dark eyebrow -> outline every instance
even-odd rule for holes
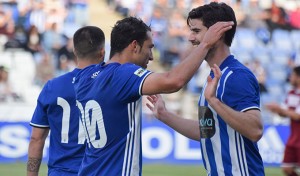
[[[202,30],[198,28],[190,28],[191,31],[198,32]]]

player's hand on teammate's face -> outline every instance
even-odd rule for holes
[[[166,111],[165,103],[161,95],[157,94],[159,95],[155,95],[147,96],[147,98],[149,102],[150,103],[146,103],[146,106],[153,112],[154,116],[158,118],[159,119],[161,118],[160,115],[162,112],[162,111]]]
[[[213,64],[215,65],[211,68],[214,74],[214,78],[211,78],[210,74],[207,78],[207,83],[206,88],[204,94],[206,99],[208,100],[212,98],[215,98],[216,96],[216,91],[219,80],[222,74],[222,73],[219,67],[215,64]]]
[[[218,22],[216,23],[210,27],[209,28],[205,34],[205,35],[202,42],[204,42],[211,46],[215,43],[222,37],[225,32],[231,29],[234,24],[233,22]]]

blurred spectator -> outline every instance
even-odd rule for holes
[[[296,29],[300,29],[300,4],[298,4],[296,9],[290,12],[292,13],[289,14],[289,18],[291,26]]]
[[[42,53],[41,40],[42,40],[41,35],[38,31],[38,28],[36,26],[32,25],[29,30],[26,34],[26,37],[25,50],[30,52],[33,56],[35,60],[36,63],[40,61],[40,57],[39,56],[41,51]]]
[[[58,61],[57,70],[58,74],[56,75],[60,75],[61,73],[65,73],[73,69],[76,64],[75,62],[76,62],[75,56],[73,50],[73,40],[72,38],[68,38],[66,44],[61,47],[58,51],[57,56]]]
[[[266,85],[266,73],[265,69],[258,59],[255,58],[254,61],[250,67],[251,71],[252,70],[258,81],[260,89],[260,92],[261,94],[269,92],[268,91]]]
[[[140,18],[144,21],[148,21],[150,16],[151,15],[147,14],[145,10],[144,11],[145,6],[144,2],[142,0],[138,0],[136,3],[135,9],[134,7],[130,13],[130,16],[135,16]]]
[[[153,37],[153,41],[156,49],[158,50],[160,58],[163,56],[164,47],[162,41],[163,43],[163,38],[167,29],[167,25],[168,23],[166,17],[167,16],[163,13],[165,12],[162,6],[155,6],[153,12],[153,13],[148,22],[147,22],[150,26],[152,30]]]
[[[291,29],[291,27],[289,23],[288,15],[283,7],[277,5],[275,0],[273,0],[272,3],[271,7],[268,9],[265,10],[268,12],[268,17],[266,21],[268,25],[270,31],[272,32],[274,29],[279,28],[289,30]]]
[[[244,23],[246,17],[245,10],[246,9],[243,9],[242,5],[241,0],[236,0],[236,3],[232,4],[231,5],[234,11],[236,16],[237,24],[239,26],[243,23]],[[227,4],[229,4],[228,2]]]
[[[64,43],[64,39],[62,34],[59,32],[58,28],[57,23],[52,23],[51,27],[48,30],[47,28],[43,36],[43,41],[42,45],[45,51],[48,53],[52,56],[56,57],[57,55],[58,50],[62,47]],[[57,61],[56,59],[55,61]]]
[[[173,66],[179,62],[183,51],[187,42],[186,37],[188,34],[188,30],[184,16],[176,9],[174,9],[171,13],[168,23],[166,32],[164,35],[164,39],[162,43],[164,44],[163,49],[163,54],[161,57],[161,62],[164,66],[168,67]]]
[[[6,43],[5,44],[5,49],[24,49],[25,44],[26,40],[26,33],[25,29],[21,26],[13,26],[15,25],[11,23],[7,26],[8,34],[8,39]]]
[[[29,14],[31,7],[31,2],[30,4],[29,0],[19,0],[17,5],[18,15],[15,21],[15,25],[17,26],[21,26],[24,30],[25,31],[27,31],[29,28],[30,27]]]
[[[21,101],[21,97],[15,93],[11,84],[9,81],[9,72],[7,68],[1,65],[0,68],[0,102],[20,101]]]
[[[53,24],[56,24],[56,32],[61,33],[63,30],[65,20],[67,16],[67,14],[63,0],[45,0],[44,9],[46,13],[46,19],[45,23],[46,27],[46,30],[49,29],[53,28]]]
[[[244,21],[240,24],[240,28],[241,27],[249,28],[255,31],[257,37],[265,44],[267,44],[270,40],[271,35],[268,29],[268,25],[267,25],[266,21],[268,17],[268,13],[263,9],[259,6],[259,0],[250,0],[249,5],[250,6],[246,9],[244,9],[245,11],[245,17]]]
[[[55,68],[53,64],[52,57],[47,53],[43,53],[41,62],[37,63],[36,68],[35,79],[34,79],[36,84],[41,87],[43,87],[46,82],[50,79],[54,77],[55,73]]]
[[[30,24],[36,26],[38,30],[38,31],[41,35],[45,30],[46,15],[47,15],[45,11],[44,10],[44,1],[34,1],[33,4],[29,17]]]
[[[0,34],[5,34],[6,36],[7,32],[7,26],[9,22],[9,20],[10,20],[8,16],[3,9],[1,5],[0,6]]]
[[[89,19],[88,12],[88,0],[70,0],[70,10],[69,15],[74,16],[74,22],[76,25],[83,26],[87,25],[88,19]]]

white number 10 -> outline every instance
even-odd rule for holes
[[[86,103],[85,108],[82,105],[79,101],[77,101],[77,105],[81,113],[82,121],[84,129],[86,132],[88,144],[92,144],[94,148],[101,148],[105,146],[107,142],[107,136],[104,124],[102,110],[100,106],[96,101],[92,100],[91,100]],[[96,139],[96,130],[98,130],[99,136],[100,134],[100,139]],[[97,125],[99,127],[96,129]]]

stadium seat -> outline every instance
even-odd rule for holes
[[[294,49],[299,50],[300,50],[300,30],[293,30],[290,32],[291,38],[290,36]]]
[[[241,62],[244,63],[251,62],[252,58],[252,56],[250,52],[251,51],[246,50],[248,49],[242,48],[237,47],[237,49],[236,47],[233,51],[232,49],[232,53],[235,57],[237,59]]]
[[[255,33],[256,32],[251,29],[245,28],[238,28],[236,32],[235,38],[238,46],[240,47],[238,48],[243,48],[248,50],[252,50],[258,45],[259,41],[258,41]]]
[[[271,57],[272,60],[274,64],[278,64],[286,66],[287,65],[289,60],[290,60],[290,53],[288,51],[284,50],[283,50],[280,48],[273,48],[270,53]]]
[[[260,62],[264,67],[271,63],[271,59],[269,51],[269,49],[265,47],[257,47],[252,51],[252,55],[253,59],[256,59],[260,61]]]
[[[275,29],[272,33],[272,43],[273,43],[275,48],[278,48],[287,52],[291,52],[293,50],[293,46],[291,41],[292,41],[290,37],[291,36],[289,31],[280,29]]]

